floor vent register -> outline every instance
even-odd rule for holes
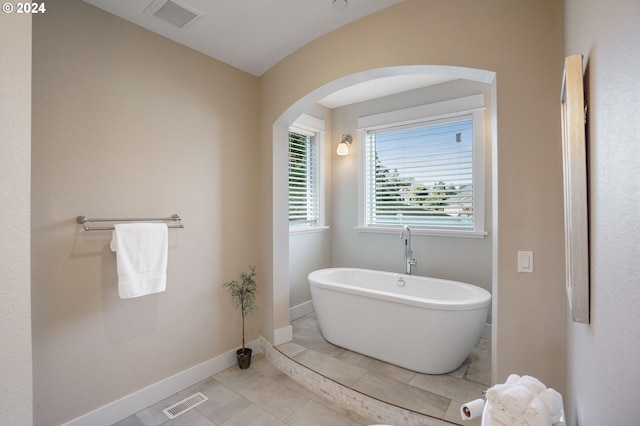
[[[167,415],[169,419],[173,419],[193,408],[203,403],[209,399],[206,396],[199,392],[163,410],[163,412]]]

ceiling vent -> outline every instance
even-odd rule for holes
[[[157,18],[175,27],[182,29],[200,19],[203,15],[193,9],[173,0],[155,0],[144,10],[147,14]]]

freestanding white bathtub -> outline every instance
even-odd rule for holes
[[[308,275],[314,307],[321,331],[326,340],[338,346],[417,372],[428,374],[443,374],[457,369],[465,360],[478,341],[487,318],[491,299],[490,293],[481,287],[460,282],[371,270],[350,268],[330,268],[314,271]]]

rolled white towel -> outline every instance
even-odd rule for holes
[[[509,413],[513,415],[522,415],[534,396],[526,387],[516,385],[514,386],[510,386],[501,393],[501,400],[502,404]]]
[[[551,426],[552,424],[551,417],[544,402],[538,397],[534,397],[529,404],[524,413],[524,417],[528,426]]]
[[[535,395],[543,391],[547,388],[541,381],[534,377],[525,375],[520,378],[518,385],[526,387],[531,393]]]
[[[492,407],[488,410],[488,414],[492,422],[493,426],[498,426],[502,425],[509,426],[526,426],[526,420],[524,415],[515,415],[505,410]]]
[[[512,422],[511,418],[505,410],[496,408],[496,407],[491,406],[487,412],[487,414],[490,418],[492,422],[495,426],[510,426]]]
[[[521,377],[522,376],[520,376],[516,374],[510,374],[505,382],[505,384],[517,384]]]
[[[494,405],[502,405],[501,399],[502,393],[512,385],[505,384],[498,384],[488,389],[486,396],[487,400]]]
[[[548,388],[537,395],[537,396],[545,405],[550,415],[552,423],[558,423],[562,415],[563,403],[562,395],[558,392],[552,388]]]

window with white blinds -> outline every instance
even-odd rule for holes
[[[363,130],[365,146],[364,161],[364,226],[373,228],[409,225],[418,229],[446,231],[483,232],[484,211],[483,192],[484,161],[482,153],[483,148],[482,115],[473,111],[456,113],[450,113],[434,118],[412,119],[401,124],[392,123]]]
[[[289,187],[289,226],[314,226],[319,224],[319,181],[318,152],[315,134],[301,130],[289,131],[288,153],[289,153],[288,165]]]

